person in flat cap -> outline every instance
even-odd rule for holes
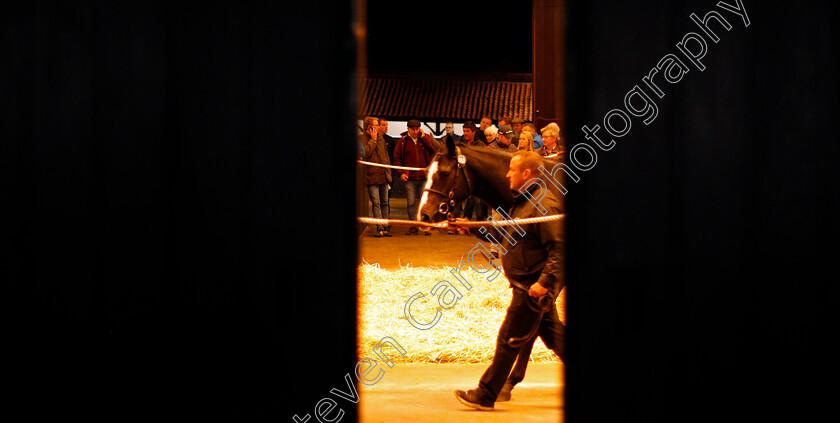
[[[519,140],[519,136],[522,130],[522,127],[524,123],[525,123],[523,119],[517,117],[512,119],[510,124],[515,134],[515,139]]]
[[[436,150],[431,136],[422,130],[420,120],[412,119],[407,122],[407,133],[398,141],[394,150],[393,163],[397,166],[420,168],[426,168],[435,154]],[[422,194],[426,177],[425,170],[411,170],[395,169],[401,180],[405,182],[408,216],[409,220],[417,220],[417,201]],[[418,227],[412,227],[405,233],[410,236],[419,234]],[[427,236],[431,233],[424,232]]]
[[[500,126],[498,130],[498,135],[495,141],[491,142],[488,147],[502,150],[506,151],[515,152],[517,151],[517,143],[514,143],[513,140],[517,139],[515,133],[510,125],[504,125]]]

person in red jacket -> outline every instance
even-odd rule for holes
[[[393,163],[397,166],[425,168],[429,165],[436,151],[432,138],[429,134],[425,134],[421,128],[419,120],[413,119],[407,122],[407,133],[398,141],[394,150]],[[421,197],[426,177],[425,169],[421,171],[397,169],[397,173],[406,186],[407,205],[408,219],[417,221],[417,201]],[[419,234],[418,227],[411,227],[406,234],[411,235]]]

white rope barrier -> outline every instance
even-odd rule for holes
[[[389,165],[378,163],[370,162],[359,160],[357,162],[365,165],[383,167],[395,169],[407,170],[412,171],[425,171],[427,168],[407,167]]]
[[[410,220],[398,219],[386,219],[363,217],[358,218],[359,222],[367,224],[386,226],[420,226],[432,228],[465,227],[499,226],[522,225],[560,220],[564,219],[565,214],[552,215],[528,218],[515,218],[508,220],[504,219],[489,221],[468,221],[464,220],[444,221],[433,223]]]

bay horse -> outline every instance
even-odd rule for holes
[[[450,136],[446,135],[444,144],[433,158],[427,170],[427,178],[418,209],[417,220],[434,223],[452,218],[452,211],[456,205],[464,201],[470,196],[474,196],[493,209],[500,207],[507,211],[513,203],[513,194],[506,176],[513,153],[490,148],[469,146],[460,142],[456,143]],[[576,181],[580,179],[563,162],[559,155],[555,158],[542,158],[544,164],[540,178],[563,206],[566,189],[563,185],[562,171]]]

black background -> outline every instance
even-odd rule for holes
[[[568,416],[575,421],[625,421],[708,420],[747,421],[815,418],[826,397],[820,386],[829,362],[825,344],[832,298],[827,291],[834,269],[838,177],[833,161],[837,137],[830,128],[837,109],[837,81],[831,70],[836,60],[836,30],[818,3],[793,4],[744,1],[751,23],[746,29],[741,19],[710,2],[660,3],[573,2],[569,7],[567,124],[574,143],[584,141],[578,127],[599,123],[608,110],[622,106],[624,95],[667,53],[680,55],[675,46],[688,31],[701,32],[688,16],[716,9],[733,25],[730,32],[714,25],[721,42],[709,43],[703,73],[692,67],[678,84],[664,84],[665,98],[658,100],[659,116],[648,127],[635,119],[631,130],[611,151],[599,153],[597,165],[569,190],[568,206],[569,361],[568,390]]]
[[[135,4],[63,3],[20,7],[2,15],[2,171],[4,222],[3,286],[11,288],[8,351],[16,353],[7,363],[18,377],[9,382],[28,416],[75,416],[105,421],[121,421],[138,415],[155,419],[233,421],[290,419],[308,413],[355,366],[355,184],[355,144],[353,99],[355,59],[351,5],[281,4],[139,2]],[[355,410],[346,406],[351,421]]]
[[[302,2],[268,5],[145,3],[132,6],[86,3],[24,6],[2,14],[0,76],[3,242],[2,267],[8,314],[4,343],[15,403],[32,416],[76,416],[111,421],[139,415],[222,420],[286,420],[309,412],[355,365],[355,275],[354,174],[354,48],[351,5]],[[568,421],[810,420],[827,401],[830,323],[837,202],[836,130],[835,25],[821,3],[748,3],[750,28],[725,11],[734,28],[709,47],[704,73],[693,69],[658,102],[659,116],[649,127],[639,123],[570,188],[568,199],[569,356],[566,407]],[[694,26],[688,15],[713,10],[715,2],[621,4],[599,1],[569,3],[567,38],[567,145],[583,141],[577,128],[599,122],[650,69]],[[450,40],[454,59],[479,58],[484,39],[466,28],[487,26],[479,12],[473,20],[443,14],[432,22],[436,42]],[[495,10],[501,29],[530,19],[511,19],[507,10]],[[381,49],[372,26],[368,56]],[[354,409],[343,405],[348,422],[356,418]],[[395,11],[391,25],[409,12]]]
[[[496,72],[527,73],[532,72],[532,11],[530,2],[512,2],[506,5],[438,0],[402,4],[381,0],[367,0],[367,35],[368,41],[367,64],[370,74],[386,72],[424,72],[469,73]]]

